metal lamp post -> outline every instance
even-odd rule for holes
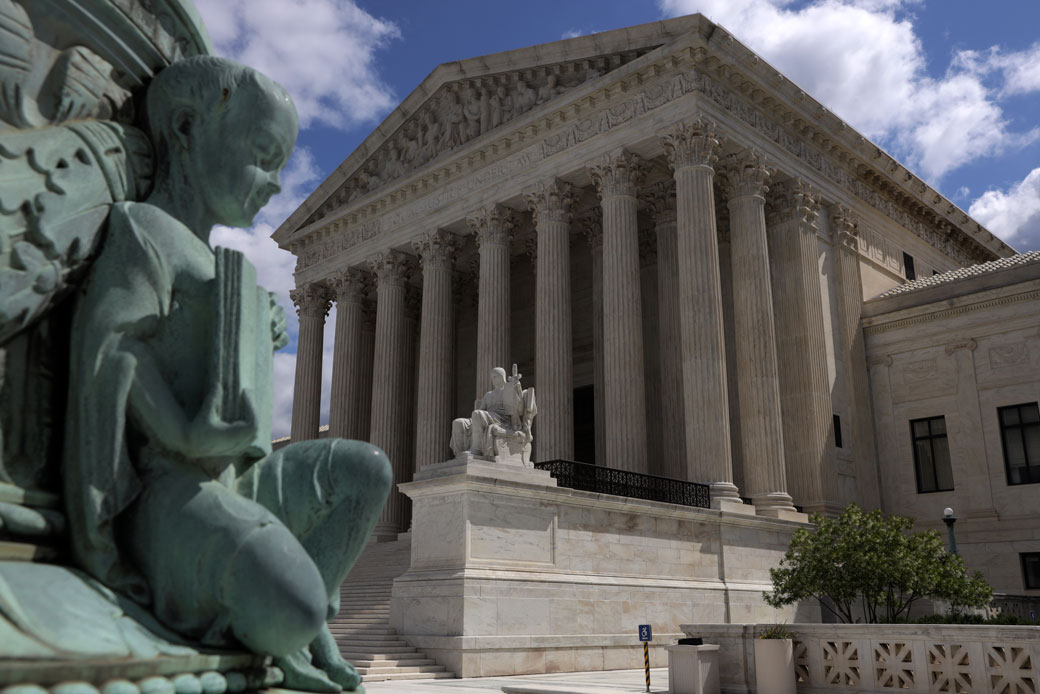
[[[958,553],[955,536],[954,526],[957,519],[954,517],[952,508],[948,507],[944,509],[943,516],[943,521],[946,525],[948,529],[948,537],[950,552],[955,555]]]

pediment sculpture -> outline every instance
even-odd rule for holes
[[[517,464],[532,468],[530,457],[533,439],[531,428],[537,410],[534,388],[522,388],[521,381],[522,376],[514,363],[511,376],[507,376],[504,368],[496,367],[491,372],[492,389],[476,401],[470,418],[458,418],[453,421],[450,445],[455,456],[469,455],[500,463]]]
[[[241,252],[209,246],[213,225],[246,227],[280,186],[280,175],[297,140],[297,113],[286,90],[255,70],[197,49],[196,55],[171,54],[136,86],[89,47],[50,45],[33,31],[33,13],[11,0],[0,0],[0,50],[9,58],[0,71],[5,98],[0,101],[0,359],[3,445],[0,461],[0,524],[4,537],[53,559],[50,563],[0,559],[0,676],[56,687],[53,663],[78,660],[79,693],[92,691],[142,659],[160,675],[171,671],[160,659],[181,658],[185,691],[222,692],[273,685],[328,693],[359,688],[360,676],[341,656],[326,621],[338,611],[340,585],[367,541],[393,483],[386,455],[368,443],[338,439],[304,441],[271,451],[272,353],[287,343],[286,318],[275,296],[258,285],[255,269]],[[193,671],[212,649],[228,651],[266,673],[251,681],[211,672],[206,684]],[[120,1],[131,17],[161,24],[171,17],[152,14],[176,5],[182,18],[195,15],[187,0]],[[76,26],[50,27],[40,36],[75,39]],[[113,21],[112,32],[133,32],[131,22]],[[84,7],[112,10],[107,0],[88,0]],[[121,679],[126,694],[149,688]],[[67,545],[69,555],[42,551]],[[132,113],[132,103],[145,105],[142,116]]]
[[[445,84],[387,140],[305,223],[309,224],[321,219],[338,206],[345,205],[393,180],[419,168],[443,153],[449,152],[570,90],[618,68],[653,48],[644,49],[532,69],[497,74]]]

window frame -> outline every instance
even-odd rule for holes
[[[903,254],[904,277],[909,281],[913,281],[917,279],[916,265],[915,258],[909,253],[904,251]]]
[[[1040,552],[1024,552],[1019,554],[1020,558],[1020,562],[1022,570],[1023,584],[1026,590],[1040,590]],[[1037,563],[1037,582],[1030,586],[1029,575],[1027,568],[1027,561],[1032,560]]]
[[[1040,484],[1040,451],[1036,452],[1038,456],[1036,464],[1031,462],[1024,432],[1026,426],[1040,428],[1040,404],[1035,401],[1004,406],[997,408],[997,421],[1000,428],[1002,449],[1005,469],[1005,481],[1008,486],[1019,486],[1029,484]],[[1011,468],[1008,453],[1007,439],[1009,430],[1013,430],[1018,433],[1026,460],[1025,468],[1027,472],[1026,476],[1032,478],[1025,481],[1011,482]],[[1021,408],[1030,406],[1037,408],[1038,421],[1023,424],[1021,420]],[[1014,409],[1018,411],[1019,423],[1008,425],[1004,423],[1004,412]]]
[[[950,453],[948,432],[945,421],[945,415],[939,415],[913,419],[909,421],[916,487],[918,494],[926,494],[955,491],[955,486],[953,482],[952,457]],[[947,488],[939,488],[938,477],[935,468],[935,454],[934,441],[940,438],[946,440],[946,455],[950,465],[950,472],[951,486]],[[919,460],[917,443],[921,441],[928,441],[931,455],[933,477],[936,479],[936,489],[922,490],[921,460]],[[927,436],[917,437],[914,425],[921,422],[928,422],[929,432]],[[932,422],[939,419],[943,420],[944,433],[940,434],[931,434]]]

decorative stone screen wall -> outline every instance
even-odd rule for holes
[[[796,637],[794,644],[795,674],[799,694],[821,692],[885,692],[971,694],[1036,694],[1040,680],[1040,627],[1026,626],[789,624]],[[681,625],[687,635],[703,637],[705,643],[720,644],[721,685],[724,692],[748,692],[755,685],[753,641],[767,625],[718,625]]]

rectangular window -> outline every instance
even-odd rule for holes
[[[998,408],[998,415],[1001,427],[1002,439],[1007,481],[1009,485],[1040,483],[1040,411],[1036,402]]]
[[[904,252],[903,257],[905,276],[907,280],[912,280],[916,279],[916,275],[914,262],[914,258],[908,253]]]
[[[837,414],[833,414],[834,439],[836,448],[841,448],[843,447],[840,416]]]
[[[1022,565],[1025,589],[1040,589],[1040,552],[1034,552],[1032,553],[1024,553],[1020,554]]]
[[[910,422],[918,493],[926,493],[942,491],[950,491],[954,489],[947,434],[944,416],[913,420]]]

